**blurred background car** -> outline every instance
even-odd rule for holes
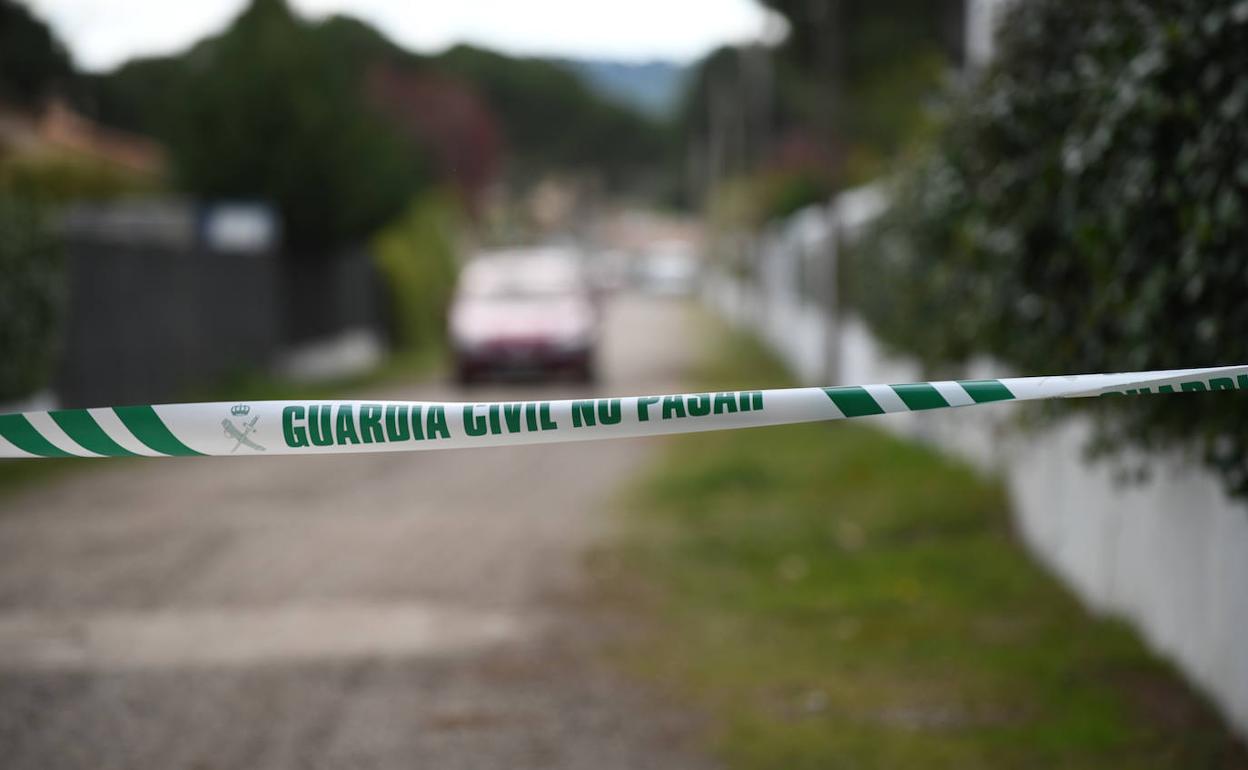
[[[649,248],[638,263],[638,286],[647,293],[659,296],[682,297],[691,295],[696,291],[699,268],[694,248],[691,244],[683,241],[670,240],[656,243]]]
[[[464,267],[451,305],[449,322],[450,338],[456,380],[466,385],[493,374],[517,377],[565,376],[584,383],[594,379],[594,363],[599,334],[599,313],[589,280],[574,252],[549,249],[522,249],[483,254]]]

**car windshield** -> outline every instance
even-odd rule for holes
[[[574,265],[570,263],[536,260],[507,259],[483,261],[471,264],[466,270],[461,285],[461,295],[467,298],[483,300],[516,300],[547,299],[574,296],[582,292],[584,284]]]

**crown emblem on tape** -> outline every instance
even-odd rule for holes
[[[250,413],[250,406],[245,404],[237,404],[230,408],[231,414],[237,416],[244,416]]]

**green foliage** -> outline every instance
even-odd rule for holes
[[[340,16],[312,24],[295,16],[283,0],[256,0],[220,35],[202,40],[180,55],[132,60],[108,75],[82,75],[73,92],[79,107],[105,124],[155,136],[170,147],[180,187],[203,197],[256,198],[274,202],[282,214],[286,238],[297,252],[317,253],[368,235],[400,213],[410,196],[425,186],[428,176],[418,149],[402,139],[367,102],[365,78],[370,67],[381,61],[419,63],[366,24]]]
[[[1104,768],[1241,767],[1248,758],[1216,714],[1122,624],[1091,618],[1011,537],[1003,490],[960,464],[860,424],[837,423],[707,433],[674,438],[628,502],[628,540],[601,560],[603,583],[644,614],[642,640],[625,643],[628,663],[672,692],[690,699],[707,718],[707,730],[726,768]],[[712,389],[788,384],[752,341],[735,337],[702,381]]]
[[[51,90],[66,83],[72,72],[70,59],[62,44],[54,37],[48,26],[33,16],[23,5],[12,0],[0,0],[0,101],[28,108],[36,107]]]
[[[855,267],[858,301],[884,338],[935,365],[986,352],[1028,373],[1067,373],[1189,367],[1248,362],[1248,238],[1248,3],[1119,2],[1087,3],[1038,0],[1018,4],[1003,26],[999,62],[958,106],[932,157],[903,186],[890,213]],[[1196,396],[1179,399],[1134,399],[1096,405],[1101,420],[1098,446],[1197,447],[1235,493],[1248,493],[1248,400]]]
[[[460,44],[437,58],[434,65],[440,70],[476,84],[504,124],[507,141],[522,175],[531,175],[539,171],[600,171],[608,184],[619,184],[637,170],[656,167],[671,157],[669,137],[658,123],[594,94],[574,73],[554,62],[540,59],[516,58]]]
[[[206,59],[202,51],[194,51],[184,57],[158,57],[134,59],[107,74],[79,73],[70,92],[76,107],[103,125],[151,136],[169,143],[184,116],[180,105],[185,101],[189,68],[186,59]]]
[[[174,135],[173,149],[178,172],[187,188],[209,198],[257,198],[273,201],[282,213],[285,239],[298,250],[323,252],[337,244],[364,237],[395,217],[424,180],[412,151],[364,103],[360,73],[320,38],[314,28],[294,16],[282,0],[256,0],[195,64],[187,82],[184,119]]]
[[[0,186],[16,197],[44,205],[55,205],[75,200],[91,199],[98,200],[150,192],[158,187],[158,183],[110,163],[85,157],[68,155],[42,154],[7,158],[0,162]]]
[[[829,180],[824,176],[804,170],[797,170],[788,172],[776,172],[765,174],[759,179],[762,205],[761,209],[762,221],[769,221],[785,217],[807,206],[824,203],[830,198],[834,191]]]
[[[171,146],[185,187],[198,194],[261,197],[279,201],[295,239],[309,243],[363,235],[399,213],[410,195],[424,186],[430,173],[423,162],[427,147],[397,140],[386,111],[369,104],[368,78],[380,65],[461,85],[480,94],[502,127],[512,173],[527,182],[546,173],[597,173],[608,185],[621,186],[664,166],[672,157],[672,138],[663,126],[592,93],[577,76],[555,62],[511,57],[462,45],[433,58],[407,53],[364,22],[339,15],[313,24],[294,16],[282,0],[257,0],[220,36],[203,40],[181,55],[131,61],[109,75],[80,77],[74,94],[77,105],[103,123],[155,136]]]
[[[58,242],[35,207],[0,189],[0,285],[0,379],[0,401],[16,399],[29,395],[48,383],[59,349],[59,335],[64,299],[64,290],[60,248]]]
[[[843,174],[845,186],[865,184],[887,172],[897,159],[915,145],[925,140],[932,130],[928,107],[949,69],[949,61],[933,47],[925,47],[889,62],[881,62],[879,67],[848,85],[847,98],[850,107],[843,119],[848,140],[844,161]]]
[[[841,0],[837,2],[811,2],[807,0],[762,0],[765,4],[784,16],[791,27],[783,46],[783,56],[808,73],[838,74],[848,82],[867,80],[897,60],[899,52],[911,53],[920,49],[940,50],[947,59],[956,60],[961,57],[964,34],[964,3],[954,0]]]
[[[392,326],[396,342],[404,349],[421,349],[439,344],[444,336],[447,307],[454,284],[457,264],[456,244],[459,208],[449,192],[429,192],[409,206],[406,214],[380,232],[373,241],[375,259],[389,289]]]
[[[846,185],[864,183],[880,173],[884,165],[922,128],[924,99],[936,92],[949,63],[961,60],[964,4],[961,0],[851,0],[833,3],[802,0],[767,0],[767,4],[785,15],[793,31],[779,51],[785,77],[781,104],[792,120],[817,127],[824,141],[839,147],[842,155],[840,171]]]
[[[760,228],[771,222],[788,216],[807,206],[825,203],[835,192],[827,175],[802,169],[782,170],[778,169],[722,181],[716,188],[706,207],[708,220],[714,228],[731,231],[742,228]]]
[[[779,48],[723,47],[706,56],[693,73],[680,116],[681,130],[696,148],[716,148],[710,162],[733,165],[725,171],[733,175],[777,168],[794,169],[828,177],[837,187],[855,185],[874,178],[925,129],[924,102],[937,91],[950,63],[961,59],[962,4],[961,0],[843,0],[839,2],[810,2],[806,0],[767,0],[789,23],[790,33]],[[805,144],[803,157],[792,158],[792,150]]]

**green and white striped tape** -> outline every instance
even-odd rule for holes
[[[1012,401],[1134,394],[1248,389],[1248,365],[1210,368],[1127,373],[766,390],[713,392],[611,398],[487,403],[326,400],[198,403],[24,412],[0,415],[0,457],[221,456],[248,454],[312,454],[464,448],[657,435],[818,421]]]

